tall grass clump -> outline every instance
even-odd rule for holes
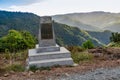
[[[79,53],[81,52],[76,52],[78,53],[72,53],[71,56],[72,57],[74,62],[77,63],[79,63],[81,61],[90,61],[94,58],[93,54],[85,52]]]

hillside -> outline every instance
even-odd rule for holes
[[[81,30],[75,27],[69,26],[64,24],[56,23],[56,21],[53,25],[55,26],[55,31],[57,43],[59,43],[61,45],[81,45],[82,43],[83,42],[89,39],[91,39],[96,46],[99,45],[109,43],[108,40],[110,36],[111,33],[107,32],[109,33],[106,32],[106,34],[110,34],[105,36],[101,35],[99,35],[103,32],[99,33],[101,32],[87,32],[83,30]],[[14,12],[1,11],[0,12],[0,37],[1,37],[7,34],[8,30],[12,29],[19,30],[26,30],[30,32],[37,37],[38,36],[39,20],[40,17],[31,13]],[[95,36],[100,36],[98,37],[97,37]],[[102,38],[100,39],[99,37],[100,37]],[[102,33],[104,34],[104,32]],[[95,34],[97,35],[94,35]]]
[[[98,30],[111,30],[112,31],[118,32],[119,31],[120,32],[120,30],[118,30],[118,28],[120,29],[120,25],[117,25],[118,27],[116,27],[113,24],[120,21],[120,13],[109,13],[109,12],[102,12],[102,11],[98,11],[98,12],[88,12],[88,13],[71,13],[71,14],[64,14],[64,15],[55,15],[55,16],[53,16],[53,18],[56,21],[60,23],[68,24],[69,25],[75,26],[81,29],[83,29],[83,26],[81,26],[80,24],[89,25],[89,28],[87,28],[86,26],[84,26],[85,28],[84,28],[85,30],[90,30],[90,31],[98,31]],[[111,27],[108,27],[111,24],[112,25]],[[86,27],[87,29],[85,29]],[[96,28],[98,29],[96,30]],[[75,24],[74,24],[75,23]],[[78,25],[77,24],[78,24]],[[91,26],[92,26],[92,27]],[[94,28],[93,28],[94,27]],[[106,28],[107,27],[107,28]],[[114,29],[113,29],[114,28]]]
[[[55,27],[54,26],[55,32],[57,38],[56,38],[59,44],[64,45],[82,45],[83,42],[89,39],[92,40],[93,43],[97,46],[98,45],[102,45],[102,43],[100,41],[93,37],[89,35],[86,31],[82,30],[79,30],[79,29],[75,27],[71,27],[67,25],[63,24],[55,23],[53,24]]]
[[[99,31],[101,30],[91,25],[82,23],[82,22],[77,20],[73,18],[71,18],[68,16],[53,16],[53,18],[56,22],[65,24],[70,25],[74,27],[78,27],[79,29],[92,31],[95,30],[95,31]]]
[[[35,35],[36,33],[37,35],[37,32],[39,24],[39,16],[35,15],[31,13],[26,13],[18,12],[14,12],[0,11],[0,37],[6,34],[7,34],[8,30],[12,29],[19,30],[26,30],[30,32]]]
[[[120,22],[116,23],[113,23],[104,28],[105,30],[109,30],[114,32],[118,31],[116,32],[120,32]]]
[[[107,30],[106,31],[100,32],[87,31],[91,36],[97,39],[101,42],[105,44],[109,44],[110,40],[111,32]]]

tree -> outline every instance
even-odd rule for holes
[[[16,52],[21,50],[25,50],[25,49],[34,47],[35,45],[35,40],[33,36],[28,32],[27,31],[21,32],[14,30],[9,30],[8,34],[0,39],[0,50],[1,52],[5,52],[6,49],[10,51],[11,52]]]
[[[82,47],[86,49],[89,49],[94,48],[94,44],[90,41],[92,40],[88,40],[82,44]]]

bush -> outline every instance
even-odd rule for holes
[[[34,72],[39,69],[34,65],[33,65],[31,66],[30,66],[29,70],[33,71]]]
[[[74,62],[77,63],[79,63],[81,61],[89,61],[93,59],[94,58],[93,54],[84,52],[82,53],[72,53],[71,56],[72,57]]]
[[[120,33],[116,32],[117,33],[112,33],[112,36],[110,38],[111,42],[120,42]]]
[[[15,52],[28,49],[29,48],[33,48],[35,45],[35,39],[29,32],[25,31],[21,32],[14,30],[9,30],[8,34],[5,36],[1,38],[0,39],[0,52],[5,52],[6,48],[9,52]]]
[[[89,49],[94,48],[94,44],[90,41],[92,40],[88,40],[82,44],[82,47],[86,49]]]

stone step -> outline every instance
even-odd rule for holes
[[[47,60],[35,61],[29,61],[28,65],[29,63],[29,66],[44,67],[45,67],[57,65],[73,65],[74,64],[72,58],[61,58],[59,59],[51,59]]]
[[[63,53],[59,52],[59,53],[46,54],[43,53],[39,55],[35,56],[29,56],[29,61],[35,61],[44,60],[53,59],[66,58],[70,58],[71,57],[70,53]]]
[[[60,47],[58,45],[54,46],[44,47],[40,47],[37,45],[36,44],[36,49],[37,53],[46,52],[47,52],[60,51]]]
[[[35,61],[44,60],[53,59],[66,58],[70,58],[71,56],[70,52],[66,49],[65,48],[61,48],[61,50],[60,51],[50,52],[49,52],[35,53],[35,49],[33,49],[29,50],[29,61]]]

